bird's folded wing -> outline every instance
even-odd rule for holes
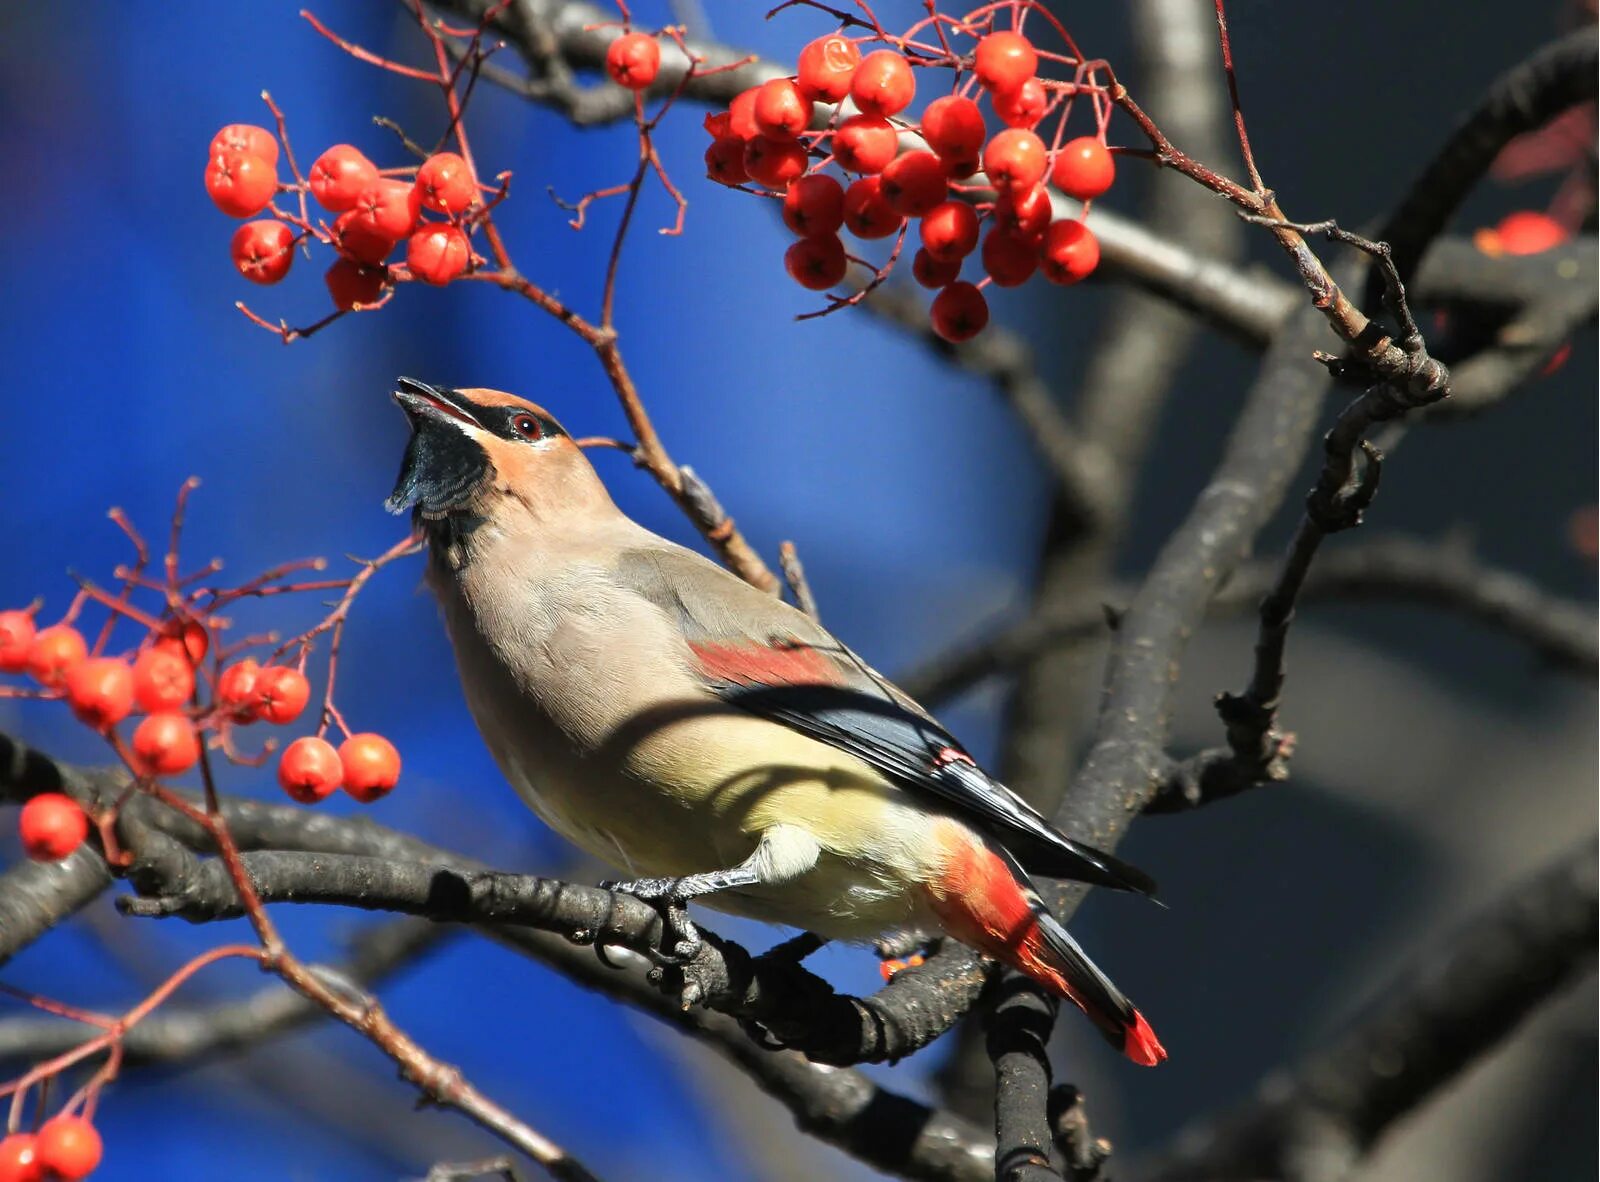
[[[924,794],[1007,848],[1031,872],[1154,895],[1156,883],[1139,869],[1063,835],[1023,799],[981,770],[956,740],[922,708],[808,616],[750,586],[700,556],[678,547],[625,550],[614,571],[614,578],[661,609],[683,634],[694,667],[709,689],[724,700],[852,754],[910,792]]]

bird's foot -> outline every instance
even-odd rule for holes
[[[662,919],[663,927],[662,947],[655,954],[662,964],[679,965],[693,958],[703,943],[696,927],[687,912],[687,902],[696,892],[692,889],[685,889],[686,879],[660,877],[639,879],[624,882],[606,881],[600,884],[602,889],[628,894],[655,907]]]

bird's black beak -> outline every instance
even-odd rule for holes
[[[481,443],[467,428],[482,428],[472,403],[457,391],[402,377],[398,379],[392,396],[409,418],[412,432],[393,491],[386,502],[386,508],[397,514],[415,507],[426,517],[438,517],[469,506],[490,471],[490,460]]]
[[[449,388],[437,387],[413,378],[398,377],[392,397],[411,420],[414,428],[420,427],[422,419],[450,421],[475,427],[481,427],[472,404],[457,391]]]

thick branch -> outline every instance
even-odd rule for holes
[[[1535,1009],[1592,968],[1597,920],[1594,839],[1590,839],[1532,880],[1519,885],[1417,961],[1383,991],[1374,1008],[1347,1033],[1287,1078],[1271,1077],[1261,1087],[1261,1098],[1203,1128],[1182,1134],[1184,1149],[1155,1166],[1147,1182],[1194,1182],[1246,1178],[1281,1178],[1291,1182],[1339,1182],[1397,1120],[1423,1103],[1516,1028]]]

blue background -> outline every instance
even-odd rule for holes
[[[354,316],[288,349],[238,316],[232,301],[305,325],[325,312],[321,254],[273,289],[250,288],[227,260],[232,223],[213,208],[200,185],[206,142],[227,121],[267,122],[256,94],[266,86],[281,102],[303,167],[327,144],[348,140],[391,165],[405,157],[369,116],[386,113],[429,142],[443,124],[432,92],[350,61],[280,4],[8,5],[0,16],[0,159],[7,161],[6,310],[1,322],[0,479],[8,554],[0,562],[0,605],[46,596],[48,616],[69,599],[68,567],[105,578],[127,550],[104,513],[114,503],[157,537],[181,479],[200,474],[186,548],[195,563],[219,555],[237,577],[293,556],[377,553],[405,528],[382,511],[407,430],[387,398],[395,374],[516,390],[547,406],[576,434],[627,434],[615,402],[587,348],[545,315],[483,284],[404,290],[383,312]],[[894,671],[1017,610],[1024,601],[1049,487],[1028,440],[991,392],[864,314],[793,324],[816,301],[782,275],[783,233],[765,206],[701,181],[699,111],[685,106],[657,141],[692,203],[682,238],[658,236],[672,209],[657,191],[644,202],[623,266],[619,320],[630,367],[674,457],[697,468],[768,557],[785,537],[798,542],[828,623],[879,667]],[[1150,1145],[1212,1101],[1243,1094],[1265,1066],[1311,1044],[1333,1002],[1308,985],[1346,954],[1296,923],[1298,908],[1334,917],[1427,887],[1431,855],[1353,806],[1265,796],[1218,816],[1139,827],[1129,851],[1161,874],[1177,907],[1170,915],[1097,899],[1079,929],[1160,1024],[1175,1059],[1157,1075],[1096,1062],[1102,1088],[1119,1098],[1110,1130],[1129,1149]],[[613,1178],[741,1178],[752,1168],[696,1064],[660,1029],[482,941],[455,940],[380,992],[401,1026],[536,1126]],[[1427,86],[1389,87],[1413,39],[1433,40],[1427,4],[1273,5],[1257,0],[1232,10],[1258,155],[1295,211],[1359,224],[1379,211],[1488,77],[1556,29],[1554,5],[1534,4],[1509,28],[1501,5],[1457,5],[1451,42],[1477,51],[1429,55]],[[409,1112],[410,1095],[376,1053],[346,1032],[325,1030],[198,1073],[131,1073],[102,1099],[107,1178],[374,1179],[421,1175],[432,1160],[479,1153],[487,1144],[453,1117]],[[504,787],[461,704],[446,644],[414,564],[384,572],[364,595],[348,634],[341,706],[354,725],[399,737],[406,779],[376,817],[512,869],[602,877],[538,825]],[[1566,549],[1564,515],[1593,499],[1593,345],[1585,336],[1565,374],[1505,413],[1407,450],[1386,482],[1380,518],[1427,533],[1469,517],[1493,557],[1587,596],[1592,572]],[[572,198],[628,175],[632,129],[581,130],[485,85],[469,119],[480,168],[517,174],[500,222],[522,269],[584,312],[596,310],[614,203],[574,234],[544,188]],[[4,979],[82,1004],[116,1010],[187,955],[242,932],[120,920],[105,906],[17,958]],[[1173,525],[1209,464],[1254,361],[1213,342],[1186,371],[1141,492],[1123,565],[1136,571]],[[1510,644],[1382,613],[1349,620],[1465,691],[1479,709],[1535,715],[1561,693]],[[1064,393],[1091,343],[1105,291],[1039,292],[1001,301],[1000,316],[1035,336]],[[784,57],[823,26],[800,12],[765,25],[758,4],[715,0],[706,5],[720,38]],[[314,10],[337,30],[381,52],[420,61],[421,41],[393,5],[321,0]],[[595,457],[624,510],[659,532],[695,544],[676,507],[618,454]],[[52,752],[92,760],[100,754],[63,711],[0,703],[0,723]],[[330,960],[365,917],[279,909],[296,950]],[[989,691],[944,714],[980,753],[992,753],[997,695]],[[1520,445],[1546,447],[1544,463],[1508,489],[1467,478]],[[1079,41],[1115,58],[1128,34],[1111,6],[1074,15]],[[870,954],[830,949],[816,961],[845,988],[867,990],[877,981]],[[303,628],[319,614],[311,603],[240,610],[240,627]],[[213,969],[186,996],[200,998],[259,987],[248,970]],[[1384,882],[1340,886],[1351,849],[1369,853]],[[1259,1026],[1245,1047],[1221,1031],[1244,1003]],[[234,771],[228,789],[274,798],[269,775]],[[889,1074],[915,1092],[937,1050]],[[1394,938],[1403,910],[1353,940],[1362,948]],[[1199,912],[1238,915],[1231,928],[1192,924]],[[1143,179],[1133,178],[1112,204],[1131,211]],[[1314,58],[1280,51],[1314,35]],[[640,22],[665,19],[664,6],[639,6]],[[1490,193],[1480,221],[1510,207]],[[1296,883],[1292,901],[1260,881]],[[1350,88],[1337,111],[1325,93]]]

